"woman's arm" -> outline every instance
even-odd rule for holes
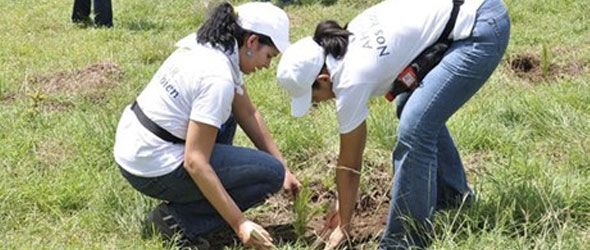
[[[235,94],[232,106],[233,112],[238,123],[257,148],[266,152],[274,156],[281,161],[284,162],[284,158],[275,143],[262,117],[252,102],[245,88],[243,95]]]
[[[209,163],[210,158],[215,142],[217,132],[217,128],[200,122],[190,121],[187,132],[185,151],[184,167],[205,197],[222,217],[238,235],[243,243],[259,248],[267,248],[272,245],[270,237],[267,232],[258,225],[249,221],[244,217],[239,208],[223,186],[218,177]],[[267,239],[260,239],[255,237],[251,237],[253,230],[268,237]]]
[[[336,183],[337,187],[340,221],[340,225],[344,230],[348,232],[350,228],[350,224],[356,202],[358,192],[360,177],[360,171],[362,162],[362,158],[366,140],[366,124],[364,122],[356,128],[347,134],[341,134],[340,139],[340,150],[336,172]]]
[[[190,120],[186,140],[184,166],[203,194],[228,223],[237,233],[238,224],[245,219],[240,210],[222,185],[218,177],[209,163],[210,158],[214,145],[217,132],[217,128],[203,123],[197,122]]]
[[[298,194],[301,184],[293,174],[289,170],[286,162],[274,141],[260,113],[259,113],[249,97],[245,87],[243,95],[235,95],[232,108],[237,122],[258,149],[262,150],[272,155],[280,161],[282,162],[285,169],[285,180],[282,187],[294,196]]]
[[[365,146],[366,138],[366,125],[364,121],[362,124],[347,134],[341,134],[340,139],[340,151],[336,171],[336,181],[338,197],[338,202],[334,211],[329,212],[324,230],[334,229],[330,234],[324,249],[327,250],[335,249],[348,238],[351,227],[351,222],[353,215],[359,187],[360,177],[360,172],[362,161],[362,157]]]

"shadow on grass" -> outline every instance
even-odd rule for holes
[[[277,225],[272,225],[265,227],[265,228],[273,238],[275,245],[291,245],[295,244],[298,240],[295,230],[292,224],[279,224]],[[204,237],[206,239],[211,243],[211,249],[224,249],[225,247],[229,247],[241,244],[240,240],[234,232],[229,228],[224,228],[219,230]],[[311,239],[302,239],[307,243],[311,244]]]
[[[207,249],[215,250],[216,249],[224,249],[229,246],[230,248],[241,245],[241,241],[232,229],[228,227],[224,227],[202,237],[207,243]],[[275,245],[294,245],[299,241],[308,245],[312,244],[313,240],[310,236],[310,238],[298,239],[292,224],[280,224],[278,225],[273,225],[265,227],[265,228],[273,238]],[[182,240],[180,236],[169,239],[164,236],[159,234],[155,226],[147,221],[144,221],[142,227],[142,238],[147,239],[157,237],[162,240],[163,246],[168,247],[179,247],[192,249],[199,246],[194,245]]]
[[[127,28],[128,30],[133,31],[149,31],[153,30],[154,31],[159,31],[164,29],[163,25],[157,23],[152,21],[144,20],[134,20],[132,21],[123,23],[122,26]]]
[[[278,4],[279,6],[296,5],[307,5],[320,4],[324,6],[329,6],[333,5],[338,1],[336,0],[275,0],[274,2]]]

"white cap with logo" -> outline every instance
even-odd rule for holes
[[[290,46],[282,55],[277,70],[277,76],[280,86],[285,89],[292,98],[291,105],[291,112],[293,116],[298,117],[305,115],[311,106],[312,98],[312,86],[324,65],[325,59],[324,49],[310,37],[305,37]]]
[[[280,8],[268,2],[250,2],[238,6],[236,9],[238,17],[238,25],[244,29],[252,31],[270,37],[273,42],[279,51],[282,53],[290,46],[289,37],[289,20],[287,14]]]

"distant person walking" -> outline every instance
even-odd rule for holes
[[[304,116],[313,103],[335,99],[336,114],[340,135],[340,148],[336,178],[339,208],[328,216],[327,228],[333,228],[326,248],[333,249],[346,240],[352,229],[351,221],[359,187],[360,171],[367,134],[366,120],[369,116],[369,98],[388,95],[406,87],[405,99],[398,95],[398,107],[403,107],[392,157],[395,174],[391,191],[389,218],[380,243],[379,249],[404,249],[416,246],[423,247],[427,245],[427,236],[431,230],[434,212],[441,209],[458,207],[466,200],[473,199],[473,194],[468,185],[461,160],[446,123],[484,84],[498,65],[508,44],[510,29],[510,21],[505,4],[500,0],[388,0],[371,7],[356,17],[344,29],[334,21],[324,21],[318,24],[313,37],[307,37],[294,44],[283,54],[278,67],[277,76],[281,85],[291,96],[292,116]],[[422,67],[412,67],[418,74],[426,73],[423,79],[412,82],[410,73],[398,77],[417,57],[423,59],[415,62],[422,65],[436,65],[430,72],[423,72]],[[442,53],[432,57],[419,57],[428,47]],[[428,58],[443,59],[438,64]],[[449,46],[447,50],[441,49],[445,43]]]
[[[267,197],[283,188],[296,196],[301,184],[289,170],[262,117],[250,99],[244,83],[243,74],[251,74],[270,65],[272,59],[289,47],[289,21],[286,13],[270,3],[251,2],[243,4],[235,8],[227,2],[217,6],[195,34],[191,34],[176,44],[177,48],[164,62],[133,104],[125,108],[118,125],[113,154],[123,175],[133,187],[146,195],[163,201],[147,217],[166,238],[178,233],[190,245],[203,243],[203,236],[227,224],[234,231],[245,245],[264,249],[272,247],[272,238],[261,226],[247,219],[242,212],[264,201]],[[231,145],[238,124],[259,150]]]
[[[93,0],[94,6],[94,24],[98,27],[113,27],[113,14],[111,0]],[[88,25],[92,25],[93,21],[90,17],[91,11],[91,0],[75,0],[74,2],[72,16],[72,22],[79,24]]]

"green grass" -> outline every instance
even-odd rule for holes
[[[144,197],[132,189],[120,175],[111,155],[115,130],[122,108],[133,100],[171,51],[175,42],[196,29],[204,16],[202,1],[177,0],[169,1],[114,1],[115,29],[79,28],[69,23],[72,1],[0,0],[0,69],[0,216],[0,248],[96,249],[169,249],[157,237],[141,238],[141,220],[156,201]],[[511,72],[505,60],[481,91],[452,118],[448,124],[468,169],[468,177],[480,196],[480,201],[473,207],[438,214],[432,249],[582,249],[590,244],[590,129],[590,26],[589,1],[506,0],[512,19],[512,35],[506,58],[524,53],[547,54],[547,62],[565,66],[575,63],[583,68],[577,73],[532,81],[520,78]],[[303,119],[290,118],[288,97],[278,87],[274,78],[276,60],[270,69],[246,78],[250,94],[263,114],[278,144],[300,179],[319,180],[333,186],[333,172],[327,171],[318,158],[336,155],[338,139],[333,104],[322,105]],[[104,99],[96,100],[76,92],[60,93],[39,93],[30,82],[31,78],[82,69],[89,65],[110,60],[120,66],[124,76],[119,84],[105,90]],[[381,99],[372,102],[364,173],[381,164],[391,167],[390,152],[394,143],[397,124],[394,114],[395,107]],[[318,20],[329,18],[345,23],[368,5],[361,1],[341,0],[330,6],[312,2],[286,7],[292,21],[292,40],[311,34]],[[62,109],[44,109],[48,100],[72,104]],[[280,249],[302,249],[306,244],[295,243],[291,245],[279,245]],[[239,133],[237,144],[250,145],[243,133]],[[368,190],[371,182],[364,179],[360,190]]]

